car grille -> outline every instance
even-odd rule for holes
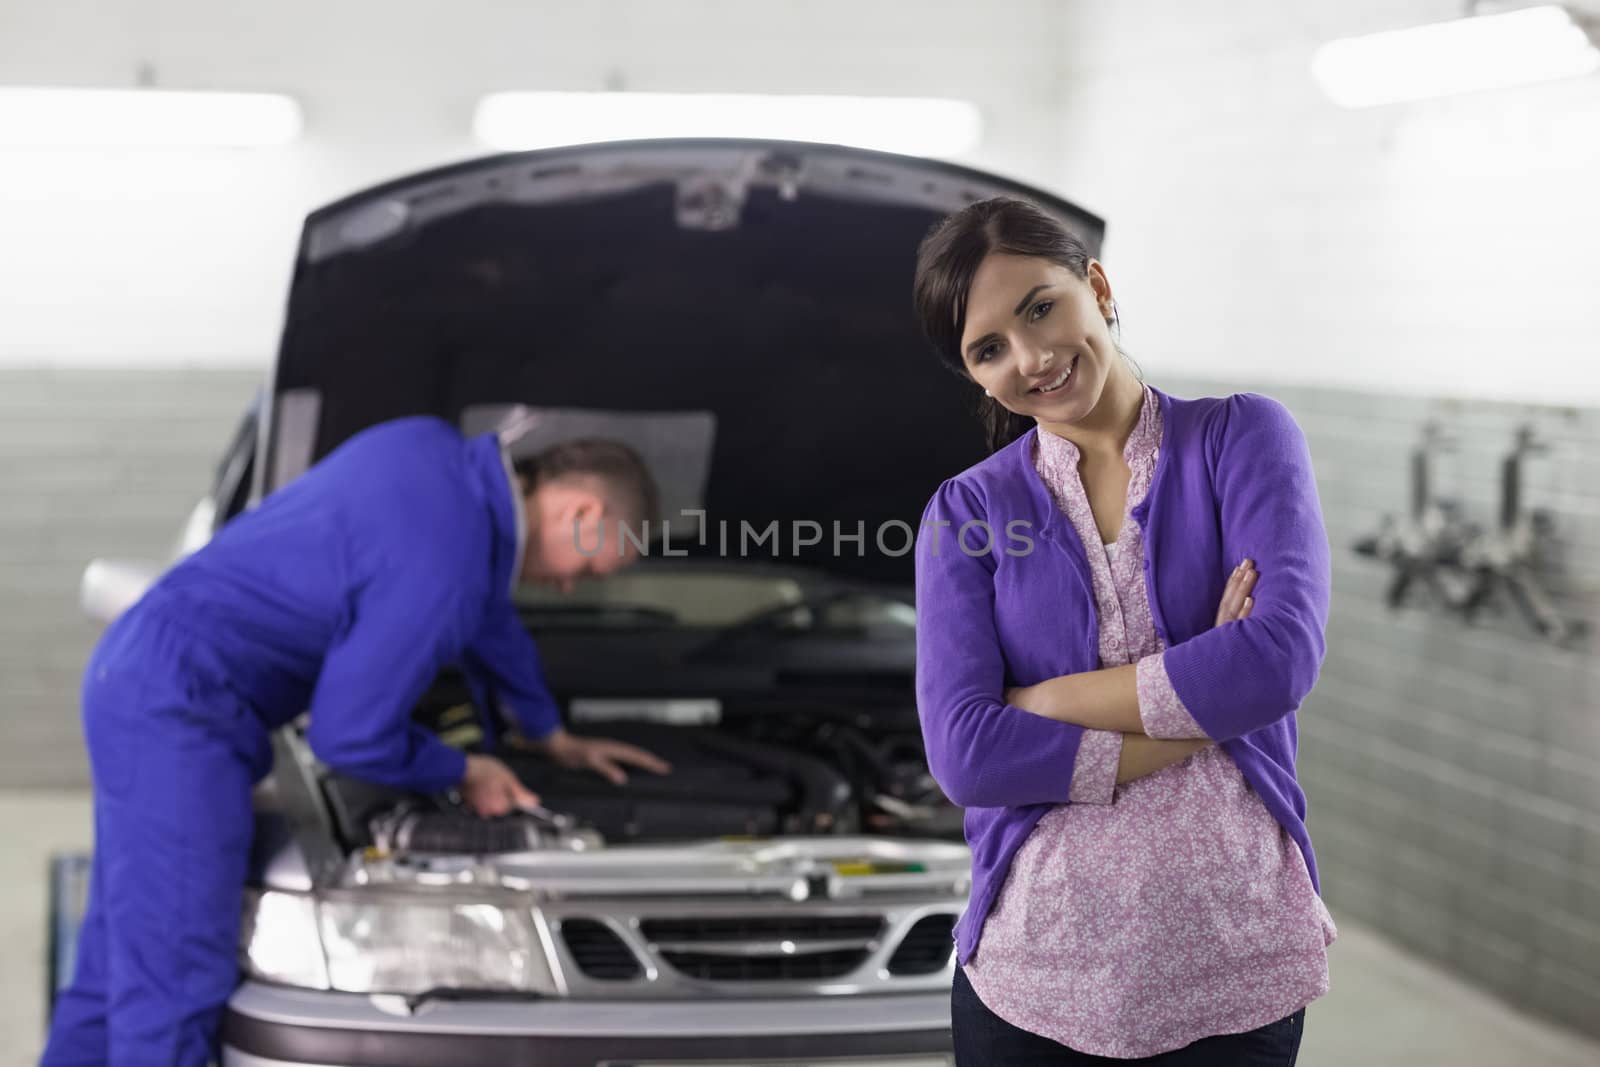
[[[855,971],[868,957],[883,929],[883,918],[877,915],[801,915],[785,916],[734,916],[646,919],[641,924],[641,933],[665,962],[681,974],[702,980],[728,982],[801,981],[837,978]]]
[[[579,970],[590,978],[607,981],[625,981],[635,979],[643,973],[638,959],[622,940],[605,924],[596,920],[579,918],[564,920],[561,925],[561,935]]]
[[[948,914],[933,914],[925,917],[914,924],[892,956],[887,969],[891,975],[925,975],[941,971],[948,965],[954,946],[952,939],[955,916]]]
[[[857,993],[944,989],[954,951],[952,936],[957,912],[916,907],[911,913],[893,908],[877,911],[835,907],[828,910],[769,911],[753,914],[737,909],[640,914],[630,908],[587,910],[576,915],[552,916],[551,931],[561,949],[573,996],[670,998],[703,995],[708,985],[747,995],[808,996],[841,991],[845,982]]]
[[[815,980],[841,977],[858,968],[868,955],[867,949],[788,955],[749,957],[663,951],[662,958],[676,970],[689,977],[712,981],[752,981]]]
[[[810,941],[845,938],[871,941],[881,932],[883,921],[880,915],[841,916],[821,915],[660,918],[643,920],[641,927],[642,934],[652,943],[679,942],[783,940]]]

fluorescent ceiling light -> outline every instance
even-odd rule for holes
[[[1600,70],[1600,51],[1583,29],[1562,6],[1551,5],[1462,19],[1391,32],[1333,41],[1319,48],[1312,65],[1313,74],[1329,98],[1343,107],[1365,107],[1578,76]]]
[[[973,150],[981,139],[981,117],[974,103],[954,99],[783,95],[687,94],[624,92],[507,92],[488,95],[478,102],[473,127],[478,138],[496,149],[517,150],[614,140],[692,137],[757,138],[843,144],[911,155],[954,156]]]
[[[299,105],[291,98],[274,94],[218,92],[187,92],[147,89],[126,90],[0,87],[0,147],[239,147],[281,145],[295,140],[303,126]]]

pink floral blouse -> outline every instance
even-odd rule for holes
[[[1311,883],[1303,857],[1222,748],[1213,745],[1156,773],[1118,786],[1115,781],[1123,734],[1091,730],[1083,738],[1069,790],[1073,802],[1046,813],[1018,852],[965,973],[985,1006],[1008,1022],[1087,1054],[1136,1059],[1174,1050],[1207,1036],[1249,1031],[1293,1013],[1329,990],[1326,950],[1338,929]],[[1098,609],[1101,667],[1136,663],[1140,714],[1151,737],[1205,737],[1170,685],[1146,596],[1141,528],[1127,513],[1115,544],[1104,546],[1078,472],[1079,451],[1071,442],[1041,429],[1035,465],[1087,548]],[[1140,418],[1124,449],[1131,476],[1126,500],[1129,512],[1148,493],[1162,438],[1160,405],[1147,388]]]

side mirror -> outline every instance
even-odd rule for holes
[[[165,564],[152,560],[118,560],[94,559],[87,565],[80,583],[80,605],[85,614],[94,620],[108,625],[140,598],[165,569]]]
[[[214,497],[207,496],[196,504],[186,521],[177,543],[174,547],[174,558],[181,558],[190,554],[202,547],[209,541],[216,527],[217,509]]]

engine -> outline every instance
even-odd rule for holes
[[[626,784],[617,785],[591,772],[565,769],[531,750],[502,746],[495,751],[542,800],[545,810],[498,819],[479,819],[451,796],[413,797],[336,775],[325,777],[323,787],[341,843],[350,849],[375,847],[385,852],[492,854],[543,849],[801,835],[873,834],[959,840],[961,812],[943,797],[928,771],[914,716],[768,708],[757,714],[728,715],[714,725],[625,720],[579,724],[575,732],[612,738],[650,750],[673,765],[670,775],[631,770]],[[470,742],[457,723],[439,732]]]

